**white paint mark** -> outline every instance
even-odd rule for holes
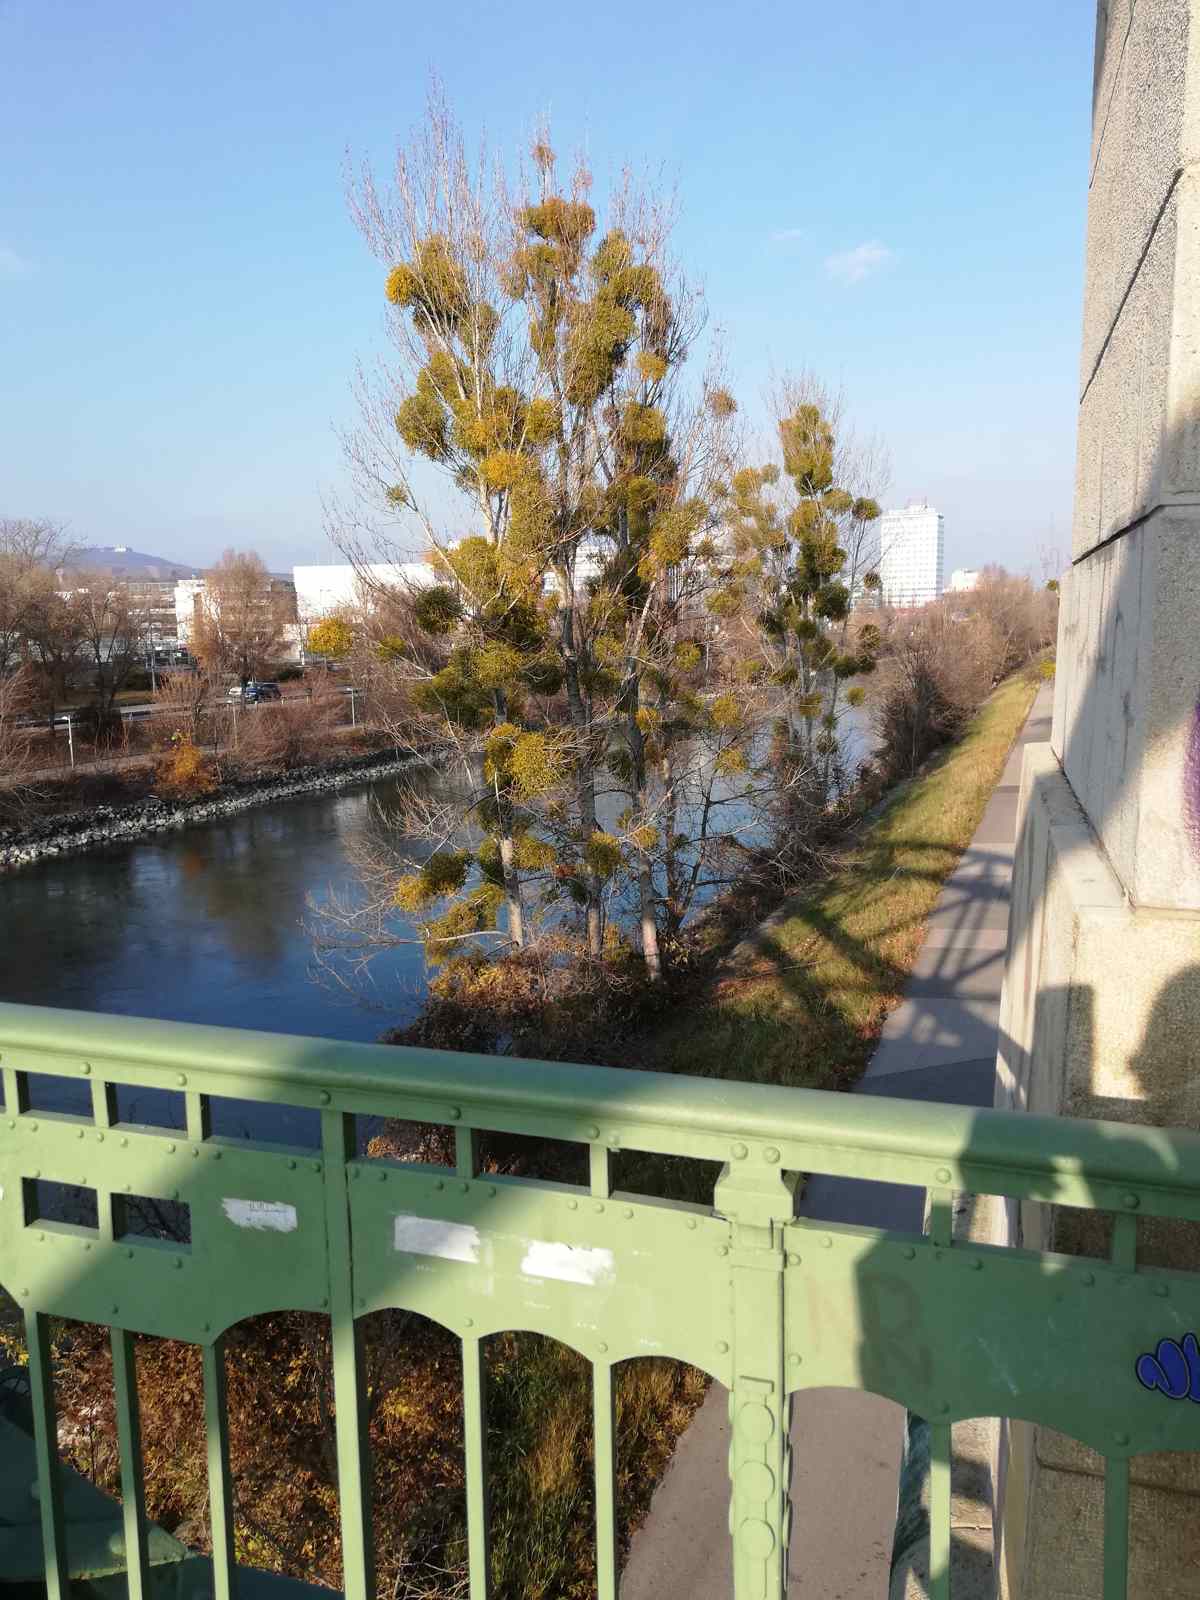
[[[480,1260],[480,1236],[477,1229],[469,1225],[424,1218],[410,1214],[398,1214],[394,1220],[394,1248],[398,1251],[475,1264]]]
[[[566,1282],[594,1286],[613,1280],[613,1251],[601,1248],[576,1247],[564,1243],[530,1240],[521,1267],[522,1274],[530,1277],[555,1279]]]
[[[288,1233],[298,1229],[298,1217],[296,1208],[288,1203],[226,1198],[221,1202],[225,1215],[235,1226],[252,1229]]]

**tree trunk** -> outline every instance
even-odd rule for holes
[[[639,846],[637,850],[637,871],[642,952],[648,976],[652,982],[658,982],[662,975],[657,923],[657,912],[651,862],[648,853]],[[647,786],[644,736],[637,720],[638,686],[634,683],[626,716],[627,737],[633,766],[632,807],[635,827],[647,825]]]
[[[514,842],[510,833],[506,830],[500,835],[499,848],[504,881],[509,931],[512,941],[519,948],[524,948],[525,936],[520,878],[516,869]]]
[[[577,805],[582,848],[586,846],[596,828],[595,775],[590,746],[590,719],[580,686],[578,662],[575,650],[571,593],[571,575],[563,568],[557,572],[563,600],[560,638],[569,717],[577,739]],[[600,883],[595,873],[585,862],[582,870],[585,895],[587,949],[592,958],[599,959],[603,953],[603,937]]]

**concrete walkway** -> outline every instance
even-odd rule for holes
[[[992,1105],[1019,782],[1024,744],[1048,740],[1053,692],[1043,685],[973,838],[936,902],[904,1000],[888,1019],[870,1065],[856,1092],[975,1106]],[[788,1594],[808,1600],[886,1600],[904,1415],[899,1406],[866,1393],[826,1389],[797,1394],[793,1411],[793,1523]],[[621,1586],[622,1600],[730,1600],[732,1586],[728,1516],[727,1456],[730,1443],[725,1389],[714,1384],[656,1493],[648,1519],[634,1540]],[[817,1177],[807,1185],[800,1214],[828,1220],[920,1231],[923,1214],[923,1192],[906,1187]],[[982,1547],[986,1508],[976,1505],[967,1524]],[[991,1560],[980,1547],[978,1566]]]

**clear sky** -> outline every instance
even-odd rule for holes
[[[349,385],[355,362],[382,349],[382,273],[348,220],[341,179],[346,147],[382,166],[420,116],[431,71],[471,133],[515,150],[546,113],[560,153],[584,146],[600,178],[626,163],[662,165],[679,190],[681,255],[706,286],[710,317],[723,330],[735,389],[751,414],[770,371],[807,366],[846,391],[855,418],[884,435],[895,461],[889,504],[924,496],[946,512],[947,568],[997,559],[1019,570],[1049,541],[1069,546],[1095,0],[839,0],[510,5],[246,0],[164,5],[161,0],[0,0],[0,515],[59,517],[79,543],[118,543],[204,564],[229,545],[258,548],[273,567],[327,558],[320,494],[345,482],[334,428],[354,420]]]

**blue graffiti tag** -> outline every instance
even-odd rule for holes
[[[1139,1382],[1148,1390],[1159,1390],[1172,1400],[1188,1399],[1200,1404],[1200,1346],[1194,1333],[1188,1332],[1180,1343],[1168,1338],[1160,1340],[1154,1354],[1144,1353],[1138,1357],[1135,1370]]]

